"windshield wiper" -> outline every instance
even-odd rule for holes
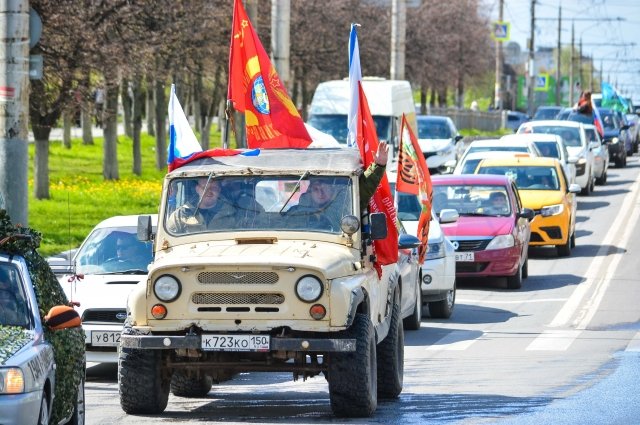
[[[305,179],[309,176],[310,172],[309,171],[305,171],[300,177],[290,195],[280,210],[279,213],[283,213],[282,212],[288,204],[292,198],[299,190],[301,185],[301,181]]]
[[[208,187],[213,176],[213,172],[211,172],[208,177],[207,181],[201,195],[200,196],[197,204],[195,209],[193,213],[193,217],[195,217],[198,211],[202,201],[204,197],[207,192]]]

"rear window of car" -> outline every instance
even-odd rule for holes
[[[534,143],[540,152],[543,157],[549,157],[559,159],[561,158],[557,143],[555,142],[548,142],[536,141]]]
[[[561,136],[564,140],[566,146],[578,147],[582,145],[581,144],[580,131],[578,127],[556,126],[530,126],[521,132],[527,133],[531,133],[552,134]]]

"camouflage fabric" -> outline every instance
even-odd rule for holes
[[[382,166],[372,163],[363,174],[361,174],[359,179],[360,195],[360,210],[363,211],[368,205],[369,201],[373,195],[384,175],[385,174],[386,166]]]
[[[14,326],[4,326],[0,325],[0,365],[4,364],[6,360],[10,358],[31,340],[31,337],[23,328]]]
[[[77,394],[78,387],[85,373],[84,334],[82,328],[75,328],[58,331],[51,331],[45,328],[45,338],[53,346],[56,365],[56,382],[55,395],[51,423],[57,423],[72,414]],[[12,254],[20,255],[25,258],[33,284],[39,308],[40,316],[42,320],[51,308],[56,305],[67,305],[68,301],[60,285],[45,259],[37,251],[43,236],[38,232],[27,227],[14,226],[5,210],[0,210],[0,239],[17,234],[29,235],[31,239],[16,239],[6,243],[1,247],[2,251]],[[0,345],[4,344],[0,339]]]

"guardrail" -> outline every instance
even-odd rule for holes
[[[484,131],[496,131],[505,127],[507,116],[507,111],[474,111],[467,109],[447,108],[431,107],[427,106],[427,115],[439,115],[451,117],[458,129],[472,128]]]

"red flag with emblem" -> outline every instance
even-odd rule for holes
[[[432,184],[429,170],[415,135],[408,124],[404,113],[401,121],[400,144],[396,185],[396,191],[418,195],[421,203],[421,212],[418,224],[418,232],[417,237],[421,240],[421,244],[418,250],[420,263],[423,263],[427,251],[428,243],[429,222],[431,218],[432,196]]]
[[[375,265],[379,275],[381,275],[381,266],[398,262],[398,232],[396,224],[397,216],[389,183],[385,173],[369,203],[369,213],[385,212],[388,232],[385,239],[373,241],[373,248],[376,259]],[[374,155],[378,148],[378,139],[375,125],[369,109],[367,100],[360,82],[359,83],[358,119],[356,127],[356,136],[365,170],[374,160]]]
[[[240,0],[234,0],[234,6],[229,63],[228,99],[232,101],[236,110],[245,114],[248,148],[306,148],[312,141],[302,119],[275,70],[252,25]]]

